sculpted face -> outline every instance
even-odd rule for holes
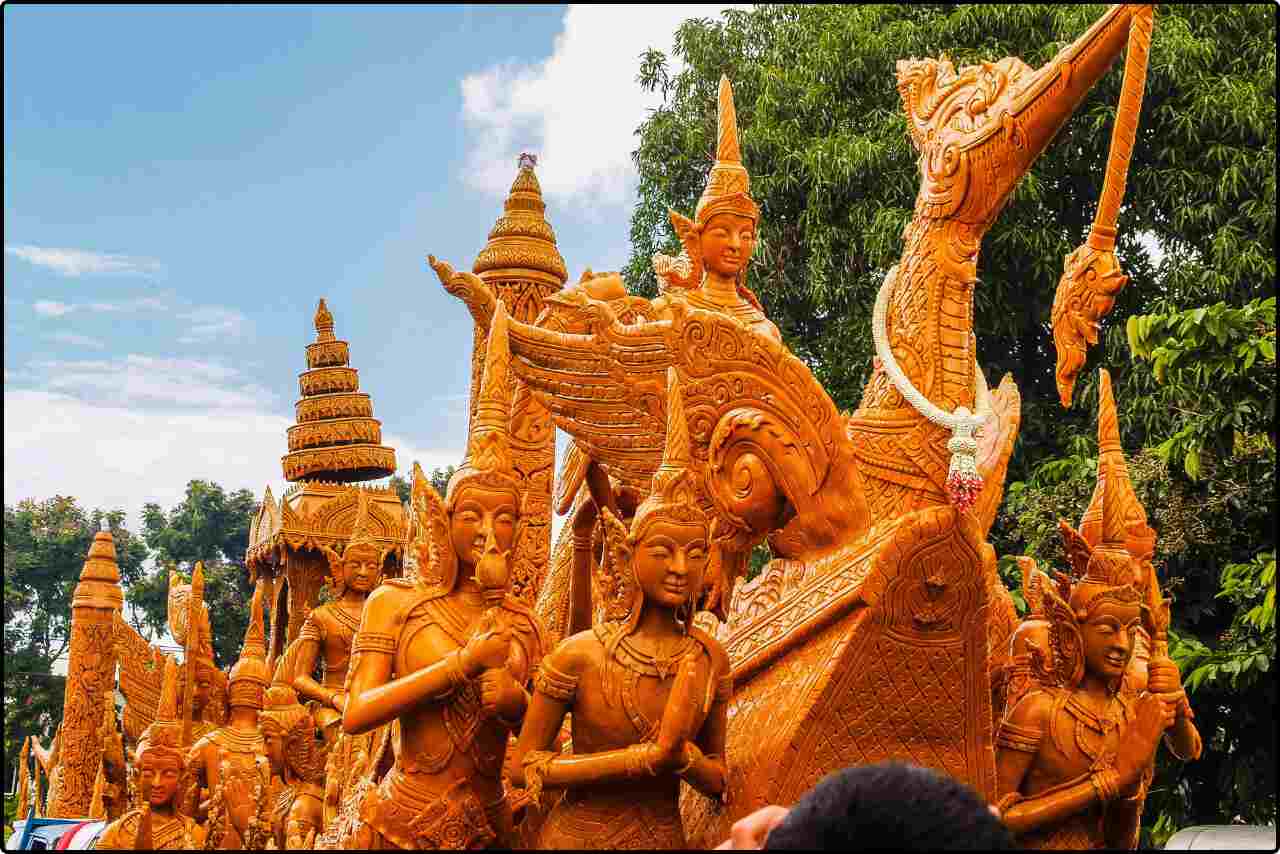
[[[507,551],[512,547],[518,518],[518,507],[514,494],[503,490],[496,490],[476,485],[463,487],[457,497],[450,522],[451,541],[460,563],[473,568],[484,553],[485,544],[490,533],[495,537],[500,551]]]
[[[361,544],[347,549],[343,556],[343,579],[347,588],[362,593],[368,593],[379,583],[381,576],[380,552],[375,548]]]
[[[750,218],[736,214],[726,212],[713,215],[701,229],[701,247],[704,267],[723,277],[734,278],[744,269],[750,258],[755,244],[755,224]]]
[[[1140,616],[1139,605],[1105,601],[1093,608],[1081,629],[1084,647],[1085,665],[1088,672],[1108,680],[1120,678],[1124,674],[1134,648],[1136,631],[1139,626]]]
[[[198,713],[207,706],[211,695],[211,678],[207,670],[200,668],[197,672],[192,699],[193,717],[198,717]]]
[[[709,552],[705,528],[700,525],[658,519],[646,525],[633,553],[633,566],[637,579],[646,599],[669,608],[677,608],[700,593],[709,557]]]
[[[283,777],[285,769],[285,740],[283,736],[273,730],[269,731],[263,731],[266,752],[270,765],[272,774]]]
[[[152,807],[158,807],[170,803],[177,791],[180,779],[180,765],[177,757],[158,755],[151,750],[144,754],[141,765],[141,774],[150,778],[151,787],[149,802]]]

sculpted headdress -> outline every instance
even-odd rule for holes
[[[1107,599],[1124,602],[1139,602],[1142,598],[1137,588],[1139,564],[1136,553],[1148,558],[1154,546],[1154,533],[1147,523],[1144,511],[1134,492],[1120,443],[1117,416],[1108,372],[1102,370],[1100,377],[1100,406],[1098,428],[1099,453],[1097,483],[1089,505],[1082,518],[1079,531],[1074,531],[1064,522],[1059,522],[1073,567],[1084,575],[1073,586],[1069,604],[1081,623],[1096,605]]]
[[[620,551],[623,545],[629,553],[638,544],[646,527],[657,519],[702,526],[710,532],[712,518],[700,505],[703,501],[700,479],[693,468],[689,437],[682,397],[675,369],[668,370],[667,428],[662,462],[652,479],[652,491],[637,509],[628,531],[606,507],[602,510],[607,536],[607,554],[601,564],[598,581],[605,606],[605,620],[636,620],[642,595],[631,567],[631,556]],[[711,587],[710,579],[704,579],[703,593]]]
[[[265,580],[260,580],[255,588],[251,603],[250,618],[239,660],[232,668],[228,682],[229,706],[249,706],[262,709],[263,694],[270,681],[270,673],[266,660],[266,649],[262,599]]]
[[[521,484],[513,466],[510,444],[510,417],[513,395],[510,367],[511,358],[508,339],[508,315],[503,303],[498,300],[490,328],[484,370],[468,441],[467,456],[449,481],[445,503],[451,513],[461,489],[466,484],[510,492],[519,500],[522,493]]]
[[[362,490],[357,490],[357,509],[350,536],[341,555],[327,546],[321,546],[329,565],[331,584],[340,593],[344,583],[342,566],[347,557],[355,550],[366,550],[378,555],[378,564],[380,571],[387,557],[393,550],[393,546],[384,548],[375,540],[371,514],[369,496]]]
[[[675,259],[659,254],[654,256],[653,263],[662,291],[669,285],[685,289],[698,287],[702,281],[703,266],[697,238],[702,228],[717,213],[733,213],[759,223],[759,209],[750,195],[750,176],[742,162],[732,86],[726,75],[721,75],[718,94],[716,159],[708,175],[707,183],[695,209],[694,219],[690,220],[674,210],[669,210],[669,218],[684,247],[683,253]],[[743,296],[759,308],[758,299],[745,287],[745,270],[738,281]]]
[[[1058,574],[1053,585],[1044,578],[1037,579],[1035,594],[1041,613],[1052,623],[1053,669],[1057,674],[1057,684],[1073,687],[1078,684],[1084,673],[1083,643],[1079,630],[1094,608],[1106,601],[1141,604],[1145,620],[1150,614],[1134,581],[1141,563],[1130,549],[1149,556],[1155,536],[1134,493],[1120,445],[1117,416],[1108,373],[1104,369],[1100,377],[1099,450],[1097,485],[1077,531],[1064,520],[1058,521],[1066,555],[1072,567],[1072,576]]]
[[[265,695],[263,709],[260,716],[260,726],[264,735],[279,736],[285,740],[287,765],[300,777],[308,782],[324,783],[324,757],[319,754],[314,735],[314,725],[309,711],[300,704],[292,682],[297,673],[296,661],[301,645],[296,638],[284,650],[277,663],[272,681]]]
[[[136,752],[139,762],[149,753],[175,759],[181,766],[186,758],[181,746],[183,729],[180,708],[180,687],[179,668],[173,659],[167,658],[166,662],[160,699],[155,720],[142,735]]]

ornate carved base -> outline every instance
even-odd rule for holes
[[[994,765],[988,661],[989,607],[995,568],[994,552],[980,537],[978,524],[970,514],[959,518],[951,507],[934,507],[908,514],[899,525],[844,553],[845,562],[783,592],[776,603],[738,627],[731,616],[723,636],[735,669],[735,695],[729,709],[727,757],[730,771],[726,802],[722,808],[684,786],[680,803],[689,845],[710,848],[727,837],[732,823],[765,803],[790,804],[828,773],[847,766],[896,759],[931,767],[965,782],[990,799],[994,797]],[[749,604],[740,596],[735,603],[735,615]]]

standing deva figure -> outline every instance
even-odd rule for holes
[[[1159,643],[1147,666],[1134,669],[1132,660],[1143,636],[1160,638],[1167,627],[1168,600],[1160,601],[1149,559],[1155,539],[1130,482],[1122,452],[1109,377],[1104,370],[1100,384],[1098,484],[1078,530],[1060,523],[1077,580],[1059,574],[1056,585],[1041,571],[1025,565],[1034,612],[1013,637],[1015,665],[1020,641],[1026,648],[1026,673],[1011,681],[1007,710],[996,732],[996,767],[1002,819],[1025,848],[1134,848],[1138,840],[1138,824],[1155,753],[1163,735],[1179,758],[1195,758],[1201,748],[1177,668]]]
[[[513,762],[513,783],[526,786],[535,803],[544,789],[566,790],[548,816],[538,839],[538,848],[686,848],[678,801],[681,779],[707,795],[720,796],[726,784],[725,729],[732,684],[727,655],[717,641],[691,624],[709,586],[705,577],[710,551],[710,517],[698,507],[698,478],[691,469],[689,438],[674,369],[668,372],[668,420],[664,458],[653,478],[653,492],[638,508],[629,532],[606,506],[601,511],[607,528],[606,559],[598,579],[606,620],[565,640],[543,662]],[[549,750],[567,713],[572,715],[573,754],[561,754]]]
[[[269,793],[271,820],[271,835],[278,849],[301,849],[309,835],[322,830],[322,803],[325,768],[323,746],[316,738],[315,726],[311,713],[300,704],[291,682],[302,642],[300,638],[288,644],[278,661],[272,683],[266,693],[260,723],[272,775]]]
[[[313,609],[304,622],[299,634],[300,644],[298,666],[292,685],[299,694],[316,702],[315,720],[330,745],[335,742],[346,700],[344,689],[354,637],[359,625],[364,605],[371,591],[380,584],[383,576],[383,564],[390,549],[380,549],[370,535],[368,497],[362,490],[358,492],[357,510],[349,542],[341,554],[326,546],[321,546],[329,564],[331,589],[336,595],[334,600]],[[323,683],[317,683],[310,674],[323,653]]]
[[[183,814],[180,803],[187,766],[181,744],[183,726],[179,710],[179,678],[177,665],[170,659],[166,664],[157,718],[147,729],[137,746],[140,804],[109,824],[97,840],[96,849],[141,850],[193,850],[203,847],[205,832],[191,817]]]
[[[510,597],[506,588],[509,553],[516,539],[522,493],[511,462],[509,428],[511,396],[506,310],[500,306],[490,331],[485,367],[466,458],[452,478],[443,504],[417,465],[414,470],[411,546],[419,567],[414,577],[388,580],[369,597],[356,640],[343,726],[348,734],[360,734],[396,719],[395,765],[361,803],[359,827],[345,843],[351,848],[460,849],[510,844],[513,823],[500,775],[510,735],[521,726],[528,701],[526,686],[542,655],[542,630],[528,608]]]
[[[267,662],[262,600],[265,579],[259,579],[251,601],[250,619],[241,653],[228,678],[228,703],[230,710],[227,724],[198,740],[191,749],[188,760],[194,769],[199,785],[209,793],[200,803],[199,812],[207,815],[206,830],[213,848],[259,850],[266,846],[270,833],[267,793],[270,780],[270,769],[259,719],[270,678]]]

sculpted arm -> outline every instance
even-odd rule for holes
[[[728,704],[732,696],[732,680],[726,656],[712,674],[714,681],[714,693],[709,713],[695,741],[687,743],[685,760],[688,764],[687,769],[681,772],[682,778],[692,786],[708,796],[719,797],[724,793],[727,779],[727,764],[725,754]]]
[[[321,625],[318,611],[313,611],[305,620],[299,635],[299,646],[296,675],[293,686],[301,696],[315,700],[323,705],[336,708],[332,694],[311,677],[322,649],[325,634]]]
[[[1164,735],[1165,745],[1174,756],[1183,761],[1198,760],[1202,751],[1202,740],[1197,728],[1192,721],[1190,708],[1186,701],[1185,693],[1179,691],[1173,696],[1178,705],[1175,723]]]
[[[510,641],[510,632],[496,623],[473,635],[464,648],[455,648],[433,664],[402,677],[391,679],[405,602],[402,594],[395,587],[382,587],[373,593],[366,604],[360,628],[353,645],[354,665],[348,677],[350,689],[343,716],[343,730],[350,734],[362,734],[401,716],[408,709],[446,699],[465,683],[475,679],[486,669],[505,663]]]
[[[1052,697],[1043,693],[1033,693],[1024,697],[1000,724],[996,737],[997,790],[1000,794],[1001,819],[1016,836],[1047,823],[1055,822],[1084,810],[1099,798],[1099,792],[1088,775],[1069,785],[1058,786],[1034,796],[1027,797],[1021,794],[1025,779],[1037,756],[1049,727],[1052,710]]]
[[[544,659],[535,686],[535,691],[516,748],[513,765],[513,783],[528,788],[535,798],[544,787],[567,788],[587,784],[628,779],[657,773],[659,759],[657,744],[643,744],[588,754],[563,755],[548,751],[566,713],[572,709],[581,673],[585,669],[590,642],[584,633],[566,640],[549,656]]]

